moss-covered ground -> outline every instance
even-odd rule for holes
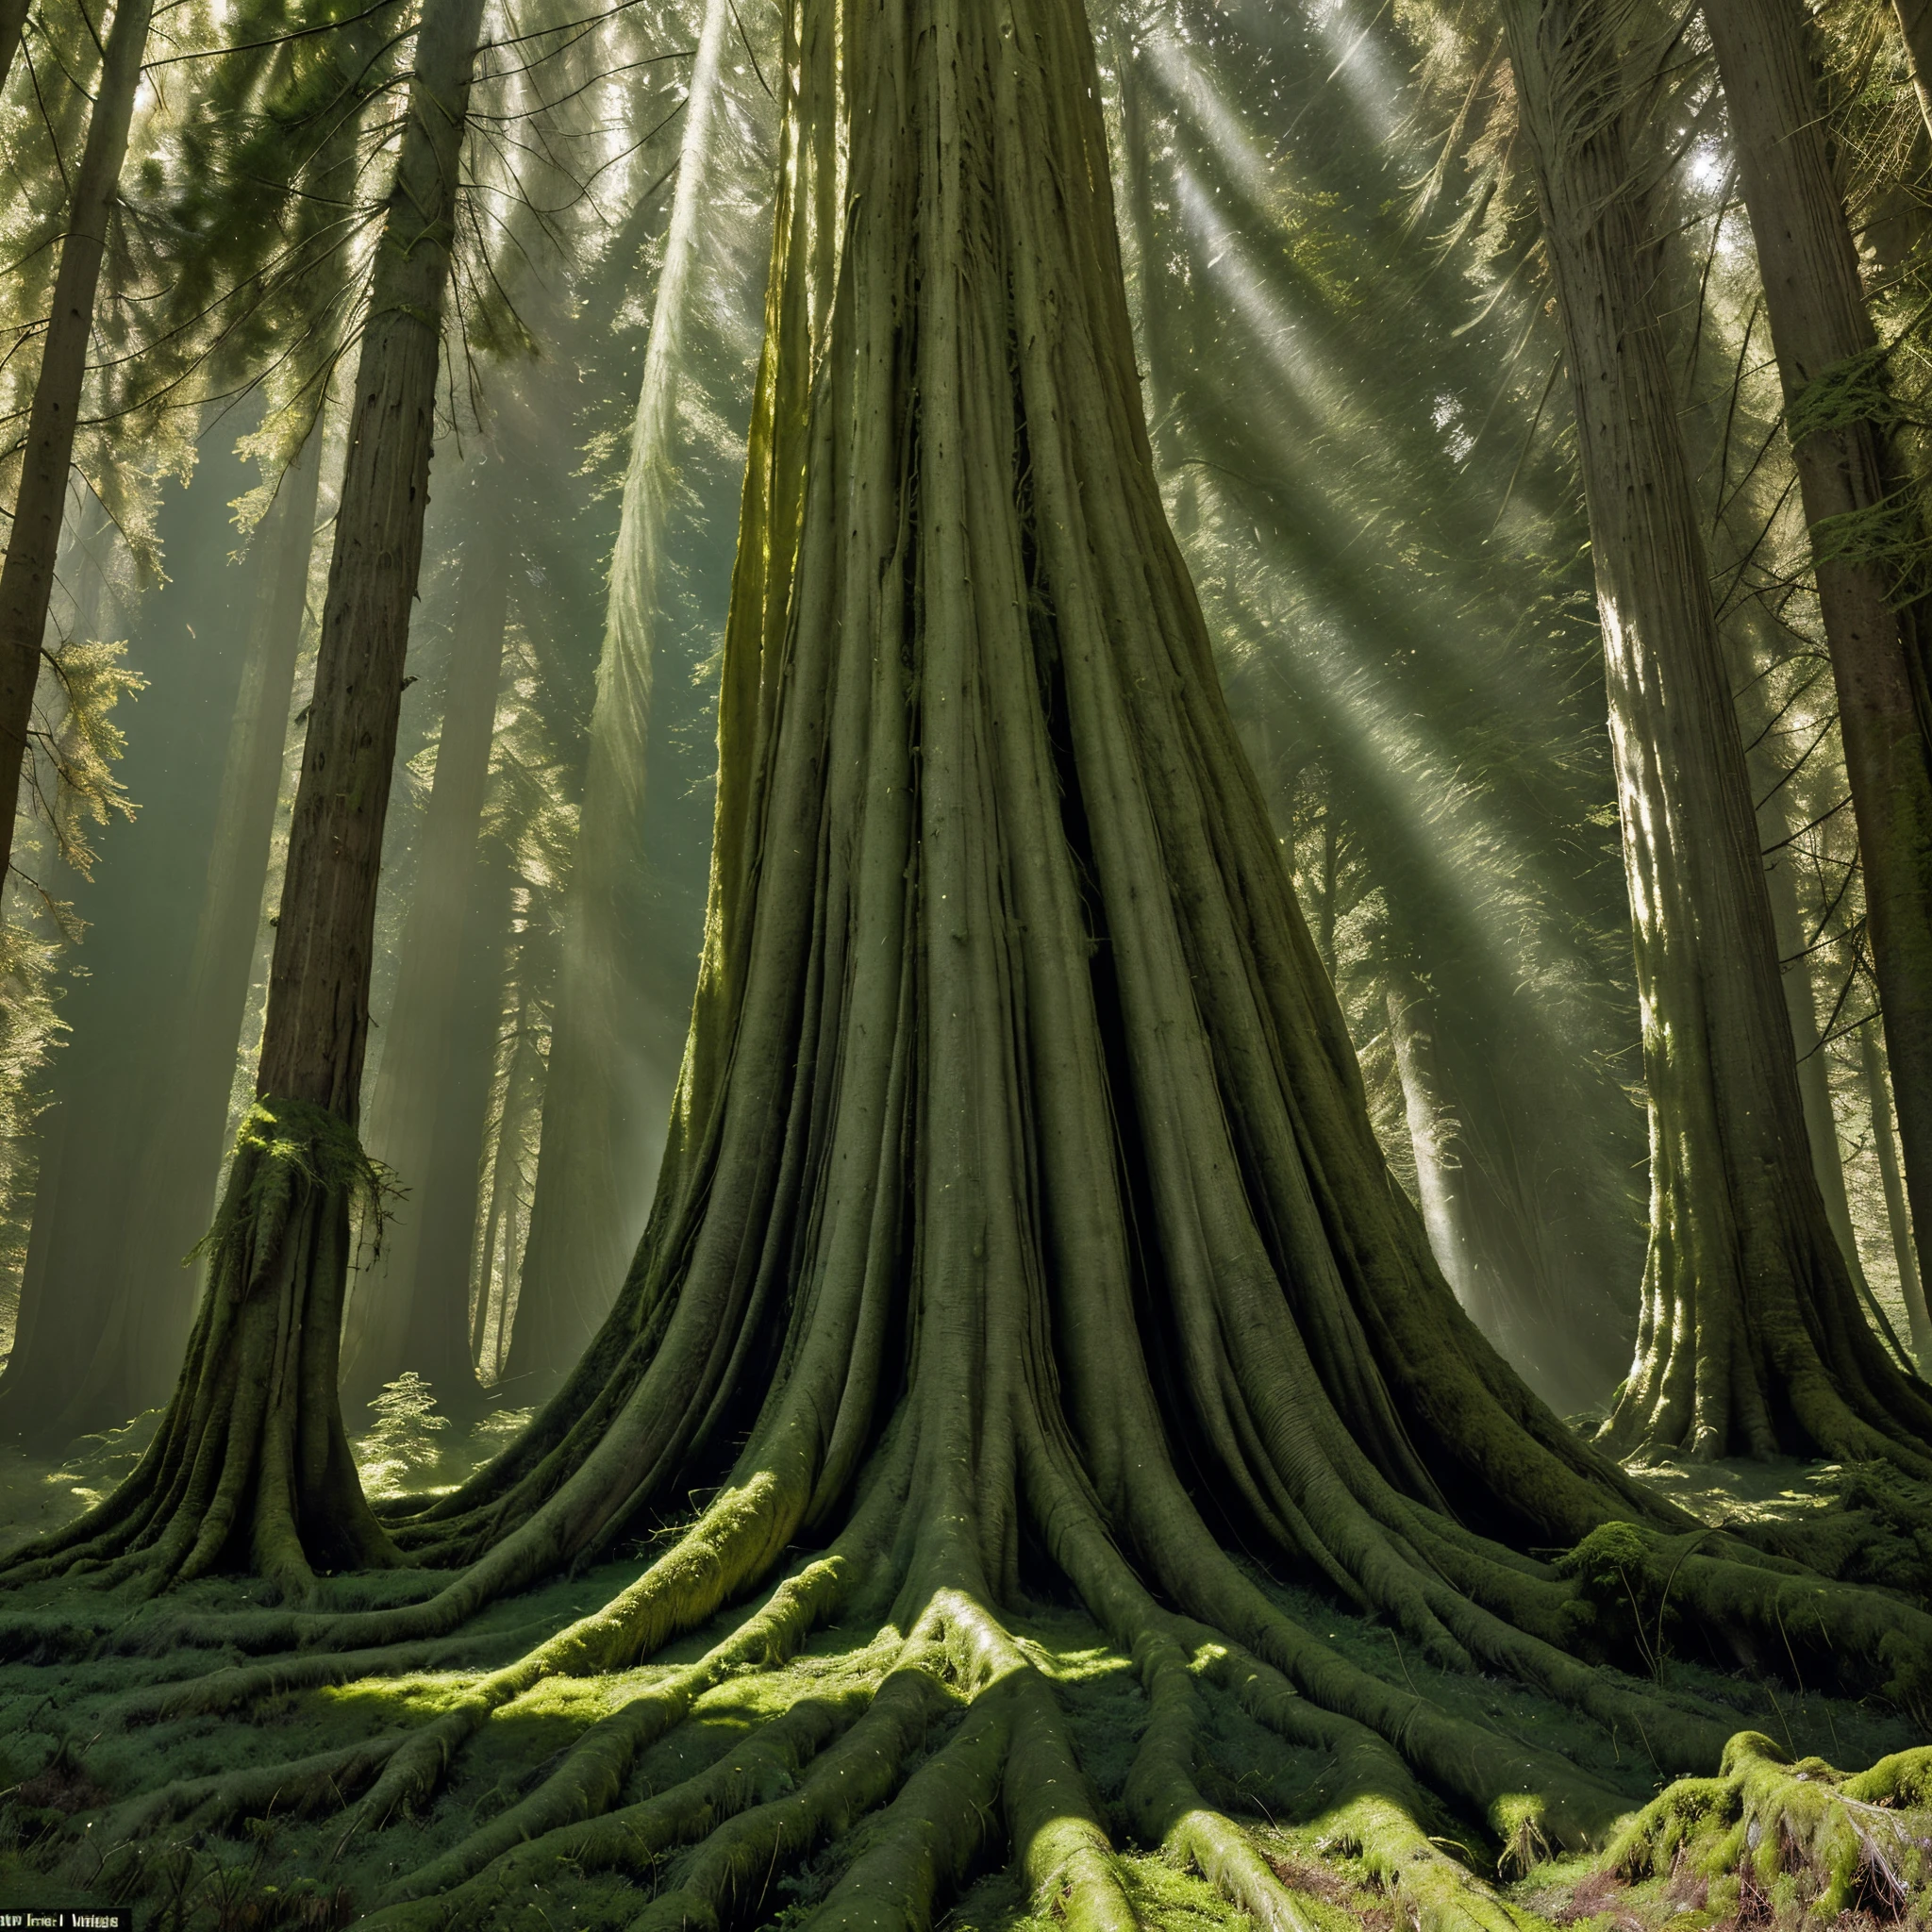
[[[167,1783],[306,1757],[420,1722],[453,1703],[477,1675],[608,1599],[638,1574],[648,1553],[641,1544],[622,1558],[497,1605],[476,1619],[435,1673],[282,1694],[233,1714],[126,1724],[116,1707],[130,1692],[240,1659],[218,1651],[13,1658],[0,1664],[0,1907],[134,1903],[142,1932],[271,1932],[347,1924],[402,1874],[429,1861],[534,1787],[589,1725],[717,1641],[733,1618],[693,1634],[641,1668],[599,1678],[548,1681],[499,1710],[458,1758],[442,1795],[425,1815],[352,1832],[346,1810],[262,1816],[208,1829],[191,1817],[116,1846],[117,1806]],[[1286,1744],[1211,1684],[1202,1685],[1212,1725],[1199,1780],[1206,1800],[1241,1818],[1318,1932],[1394,1932],[1407,1915],[1352,1853],[1331,1812],[1326,1762]],[[1477,1821],[1444,1813],[1429,1823],[1436,1839],[1491,1879],[1524,1920],[1632,1932],[1817,1923],[1797,1884],[1774,1898],[1747,1880],[1707,1878],[1689,1866],[1631,1885],[1583,1859],[1540,1863],[1537,1845],[1498,1845]],[[1357,1665],[1525,1742],[1557,1746],[1640,1807],[1665,1782],[1643,1754],[1520,1685],[1431,1669],[1382,1625],[1274,1579],[1266,1587]],[[1857,1768],[1924,1739],[1896,1709],[1728,1673],[1677,1648],[1695,1635],[1672,1628],[1656,1648],[1656,1672],[1799,1757]],[[1011,1626],[1063,1698],[1082,1760],[1127,1843],[1120,1800],[1148,1707],[1133,1668],[1075,1608],[1036,1602]],[[876,1630],[824,1629],[787,1668],[731,1676],[631,1769],[625,1804],[691,1777],[775,1711],[854,1673]],[[142,1429],[86,1441],[57,1464],[0,1457],[0,1550],[93,1499],[139,1452]],[[646,1900],[638,1881],[558,1867],[464,1920],[483,1932],[553,1932],[627,1925]],[[1790,1468],[1657,1473],[1674,1495],[1714,1517],[1828,1506],[1834,1473]],[[380,1484],[441,1488],[501,1439],[502,1425],[437,1434],[420,1406],[362,1450]],[[1158,1854],[1127,1857],[1130,1895],[1149,1932],[1246,1925],[1211,1887]],[[949,1932],[1034,1932],[1024,1887],[1001,1848],[949,1910]],[[802,1920],[865,1843],[863,1826],[797,1870],[774,1872],[762,1898],[766,1923]],[[13,1608],[82,1610],[106,1628],[133,1605],[64,1583],[17,1592]],[[179,1592],[192,1615],[246,1607],[256,1590],[245,1578],[209,1578]],[[1924,1903],[1869,1896],[1839,1917],[1843,1930],[1923,1918]],[[371,1580],[371,1594],[414,1593],[409,1576]],[[952,1718],[937,1723],[927,1749],[941,1744]]]

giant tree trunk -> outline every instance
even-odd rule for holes
[[[683,346],[706,224],[723,53],[732,24],[729,0],[708,0],[685,109],[677,184],[655,299],[612,568],[576,852],[573,863],[543,1110],[540,1163],[509,1346],[508,1373],[554,1383],[575,1360],[605,1313],[641,1230],[687,1014],[658,1010],[648,965],[654,942],[644,805],[655,638],[666,616],[669,520],[676,494]]]
[[[358,1268],[351,1284],[342,1337],[341,1397],[352,1414],[406,1368],[423,1371],[426,1365],[404,1358],[424,1257],[425,1191],[439,1133],[452,1058],[452,1027],[490,768],[508,596],[510,548],[509,533],[487,521],[481,534],[464,552],[440,739],[431,792],[419,840],[415,884],[403,931],[400,963],[364,1139],[372,1157],[391,1172],[401,1195],[391,1204],[378,1250]],[[444,1403],[462,1398],[460,1389],[445,1389]]]
[[[1932,1393],[1893,1368],[1868,1324],[1827,1221],[1810,1159],[1743,753],[1711,606],[1699,513],[1690,490],[1662,336],[1650,304],[1654,254],[1626,142],[1607,9],[1591,0],[1509,0],[1506,23],[1565,338],[1606,648],[1612,741],[1622,807],[1651,1114],[1652,1224],[1636,1360],[1606,1430],[1624,1451],[1766,1455],[1801,1448],[1843,1457],[1901,1456],[1922,1468],[1932,1453]]]
[[[109,214],[130,133],[154,0],[119,0],[108,35],[85,145],[75,178],[27,431],[20,483],[0,580],[0,879],[10,864],[15,809],[42,658]]]
[[[421,25],[396,176],[383,223],[349,422],[349,443],[323,619],[316,683],[291,834],[254,1108],[242,1125],[208,1246],[208,1275],[177,1389],[152,1446],[130,1479],[61,1535],[66,1557],[158,1580],[201,1574],[239,1551],[288,1594],[312,1589],[314,1561],[383,1562],[394,1556],[365,1505],[345,1439],[336,1385],[352,1208],[358,1191],[369,1208],[375,1179],[357,1138],[378,868],[396,734],[409,613],[420,560],[458,165],[484,0],[429,0]]]
[[[1906,1183],[1916,1228],[1932,1231],[1932,708],[1925,687],[1926,604],[1899,603],[1908,568],[1901,553],[1924,538],[1909,487],[1887,441],[1894,410],[1832,160],[1801,0],[1704,0],[1738,153],[1741,187],[1752,224],[1835,675],[1840,729],[1858,830],[1869,929],[1889,1059],[1895,1074]],[[1903,0],[1901,13],[1924,25],[1924,0]]]
[[[1908,1604],[1759,1567],[1574,1438],[1494,1356],[1457,1306],[1373,1140],[1357,1070],[1217,683],[1208,640],[1152,475],[1112,228],[1097,74],[1079,0],[801,0],[782,67],[793,94],[723,681],[711,920],[672,1137],[650,1224],[616,1308],[536,1425],[458,1492],[395,1512],[397,1541],[458,1572],[437,1596],[373,1612],[171,1622],[186,1640],[305,1651],[169,1698],[422,1668],[424,1647],[494,1598],[674,1515],[684,1521],[607,1605],[357,1755],[381,1763],[358,1821],[426,1801],[464,1740],[544,1678],[627,1670],[734,1603],[745,1607],[703,1657],[655,1676],[512,1807],[393,1880],[382,1925],[446,1924],[544,1871],[558,1856],[641,1876],[688,1820],[723,1829],[676,1866],[647,1924],[719,1924],[752,1910],[784,1865],[876,1813],[821,1912],[821,1927],[925,1926],[1001,1815],[1037,1906],[1080,1932],[1133,1932],[1113,1831],[1192,1863],[1264,1926],[1292,1932],[1304,1910],[1203,1787],[1209,1745],[1196,1668],[1324,1767],[1324,1803],[1424,1924],[1506,1930],[1508,1911],[1430,1841],[1424,1782],[1512,1844],[1588,1842],[1626,1807],[1587,1771],[1344,1657],[1234,1558],[1235,1540],[1375,1612],[1439,1664],[1528,1681],[1674,1768],[1715,1765],[1729,1724],[1574,1653],[1633,1655],[1623,1606],[1657,1574],[1689,1623],[1916,1688],[1932,1663],[1932,1620]],[[1150,1709],[1112,1817],[1103,1817],[1051,1681],[1001,1620],[1022,1598],[1022,1555],[1060,1574],[1137,1672]],[[866,1648],[772,1695],[786,1707],[752,1742],[790,1753],[729,1777],[609,1818],[640,1753],[726,1676],[767,1671],[837,1618],[864,1630]],[[273,1803],[328,1802],[336,1755],[244,1774]],[[1524,1547],[1594,1539],[1560,1571]]]

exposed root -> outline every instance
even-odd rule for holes
[[[192,1829],[215,1829],[239,1817],[262,1817],[279,1811],[299,1813],[340,1807],[381,1771],[402,1740],[393,1736],[348,1745],[296,1760],[173,1782],[110,1809],[101,1823],[100,1836],[107,1846],[120,1845],[179,1821]]]
[[[1783,1920],[1797,1909],[1827,1922],[1849,1910],[1861,1910],[1883,1923],[1900,1918],[1924,1890],[1932,1862],[1932,1747],[1895,1754],[1861,1774],[1847,1776],[1815,1757],[1793,1761],[1762,1733],[1741,1732],[1729,1743],[1718,1776],[1680,1780],[1632,1819],[1607,1855],[1606,1867],[1627,1877],[1669,1874],[1683,1861],[1704,1878],[1752,1887]]]
[[[924,1744],[928,1729],[955,1705],[928,1658],[909,1645],[910,1656],[888,1675],[863,1716],[842,1737],[815,1758],[795,1790],[721,1824],[675,1872],[636,1924],[640,1932],[678,1932],[689,1925],[710,1929],[757,1908],[775,1875],[820,1842],[849,1829],[900,1783],[908,1758]]]
[[[665,1851],[693,1842],[747,1808],[768,1803],[791,1787],[801,1767],[854,1723],[872,1700],[871,1679],[801,1699],[701,1774],[644,1801],[506,1845],[492,1843],[478,1866],[483,1833],[401,1882],[364,1923],[374,1932],[441,1932],[445,1926],[481,1923],[491,1906],[539,1883],[561,1865],[581,1872],[621,1871],[649,1878]],[[456,1882],[466,1868],[476,1874]]]

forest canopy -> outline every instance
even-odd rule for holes
[[[1864,1932],[1932,1914],[1932,6],[1900,0],[0,0],[0,777],[15,787],[0,894],[0,1908],[116,1908],[166,1932],[798,1926],[1420,1932]]]

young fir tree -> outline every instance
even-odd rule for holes
[[[1076,0],[927,0],[857,15],[804,0],[785,54],[792,96],[724,680],[711,921],[670,1156],[637,1265],[587,1357],[532,1430],[458,1491],[394,1517],[397,1541],[454,1574],[435,1595],[386,1608],[134,1619],[116,1642],[192,1641],[300,1653],[159,1687],[145,1713],[222,1709],[262,1692],[421,1667],[477,1609],[720,1482],[610,1601],[409,1724],[293,1762],[220,1773],[157,1791],[142,1821],[336,1802],[360,1780],[359,1825],[429,1800],[466,1740],[544,1679],[625,1669],[739,1604],[722,1638],[652,1679],[503,1810],[395,1875],[369,1924],[389,1932],[465,1923],[563,1859],[657,1882],[645,1926],[709,1924],[754,1910],[776,1874],[864,1822],[816,1924],[924,1926],[1002,1815],[1032,1892],[1080,1932],[1137,1924],[1109,1836],[1049,1678],[1002,1618],[1050,1563],[1138,1672],[1149,1706],[1119,1808],[1124,1829],[1196,1867],[1264,1924],[1294,1927],[1302,1908],[1235,1823],[1206,1795],[1199,1666],[1285,1738],[1323,1755],[1341,1830],[1427,1924],[1510,1928],[1511,1911],[1426,1834],[1426,1786],[1518,1843],[1588,1843],[1624,1804],[1577,1765],[1351,1663],[1231,1554],[1236,1529],[1386,1620],[1439,1665],[1512,1674],[1643,1746],[1659,1768],[1715,1770],[1730,1725],[1704,1704],[1583,1660],[1632,1638],[1622,1607],[1662,1587],[1703,1628],[1919,1699],[1932,1681],[1932,1617],[1896,1598],[1804,1575],[1679,1514],[1568,1434],[1498,1360],[1457,1307],[1370,1134],[1355,1062],[1217,684],[1207,635],[1153,479],[1114,237],[1092,43]],[[1746,1737],[1714,1780],[1666,1792],[1623,1842],[1629,1863],[1663,1862],[1699,1818],[1774,1835],[1799,1793],[1824,1824],[1805,1842],[1844,1893],[1863,1857],[1833,1774]],[[774,1668],[834,1618],[884,1633],[708,1768],[620,1807],[632,1765],[727,1676]],[[1850,1788],[1855,1804],[1923,1789],[1923,1749]],[[30,1553],[16,1579],[91,1550],[87,1530]],[[1561,1566],[1528,1552],[1589,1538]]]

